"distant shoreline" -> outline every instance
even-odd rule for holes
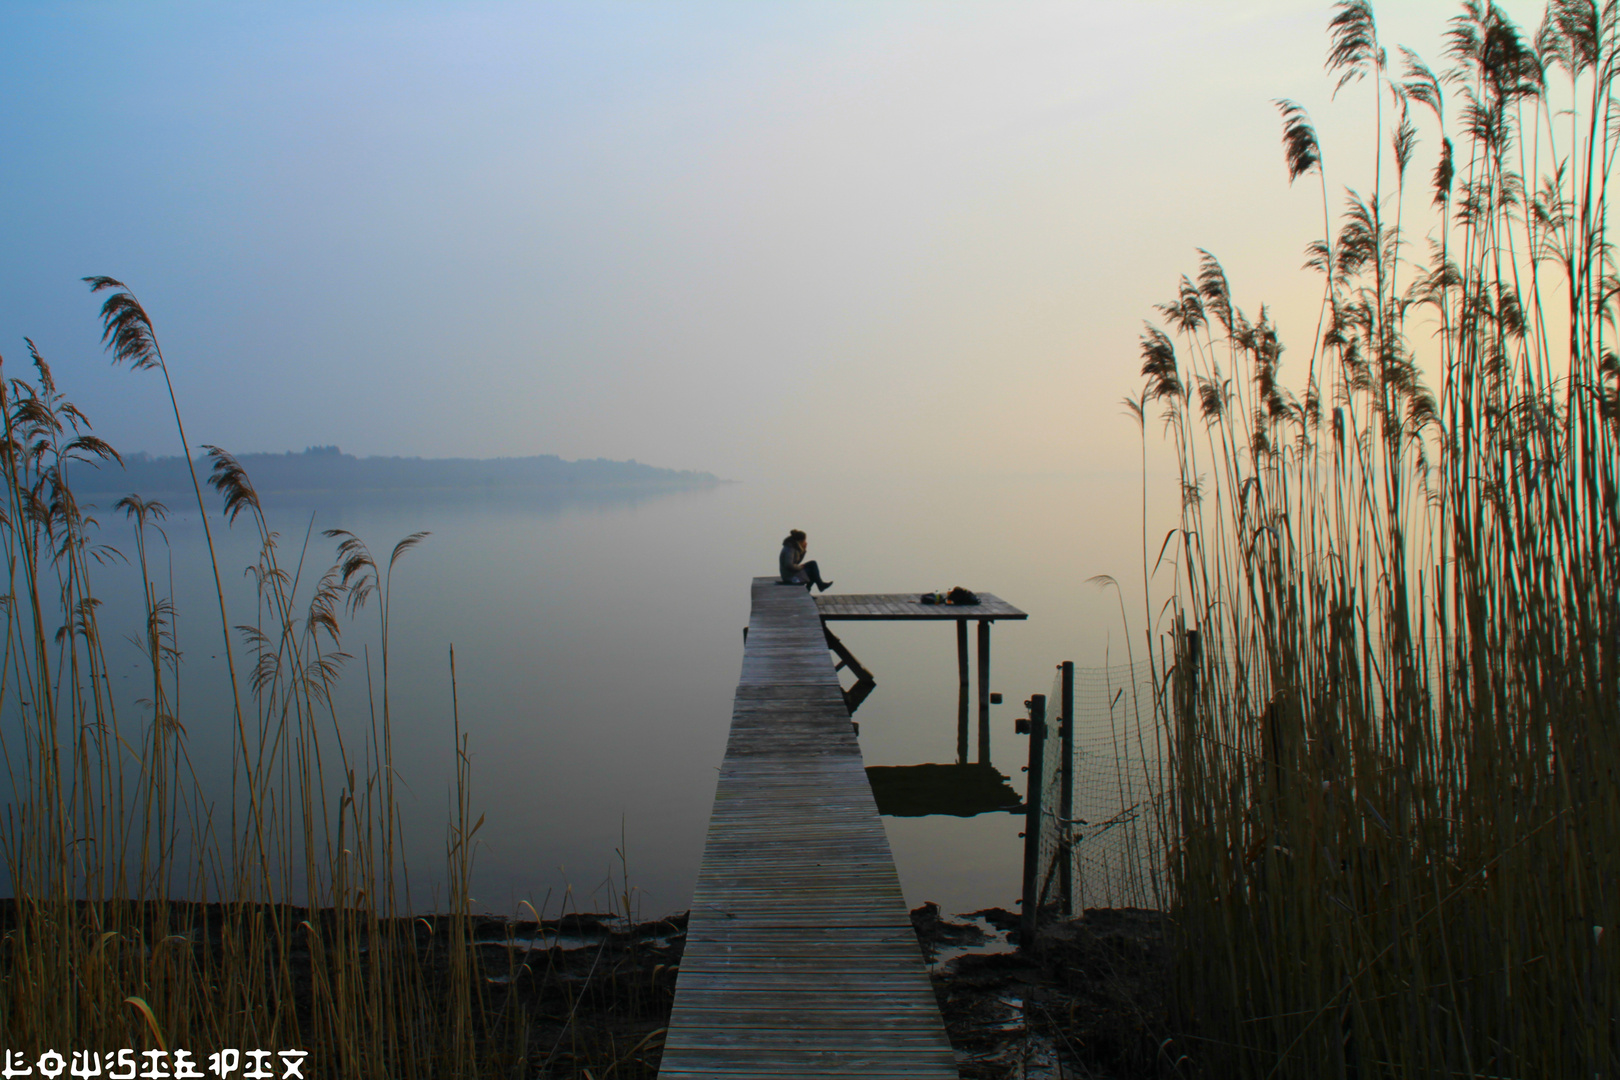
[[[337,446],[319,446],[299,452],[243,454],[237,459],[260,494],[297,495],[476,494],[599,490],[656,491],[707,488],[729,483],[707,472],[666,469],[629,460],[590,459],[567,461],[555,455],[491,458],[358,457],[342,453]],[[68,477],[74,488],[84,492],[162,494],[191,491],[192,482],[186,459],[178,455],[158,457],[137,453],[125,456],[122,468],[116,462],[72,468]],[[199,480],[206,480],[213,463],[204,456],[193,460]]]

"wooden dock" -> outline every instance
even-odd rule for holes
[[[925,1080],[958,1076],[832,662],[817,605],[804,589],[756,577],[742,671],[691,914],[659,1076],[663,1080],[718,1078]]]
[[[859,621],[954,621],[956,629],[959,681],[958,764],[968,763],[969,663],[967,622],[977,622],[978,696],[978,764],[990,765],[990,711],[993,695],[990,689],[991,625],[998,620],[1025,621],[1027,613],[989,593],[978,593],[980,603],[972,605],[923,604],[918,593],[904,594],[839,594],[818,596],[815,601],[823,623],[836,620]],[[845,651],[840,641],[836,647]]]

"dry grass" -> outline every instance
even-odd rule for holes
[[[1373,193],[1347,196],[1343,215],[1306,253],[1323,280],[1323,318],[1294,391],[1280,377],[1281,344],[1265,312],[1252,322],[1236,308],[1222,266],[1209,255],[1142,339],[1146,389],[1136,415],[1157,403],[1181,463],[1182,520],[1165,542],[1172,594],[1150,612],[1172,750],[1170,903],[1180,933],[1174,1026],[1184,1071],[1214,1076],[1601,1076],[1620,1069],[1617,872],[1620,868],[1620,444],[1614,260],[1607,233],[1607,177],[1620,137],[1613,87],[1620,58],[1620,10],[1560,0],[1530,37],[1493,9],[1469,3],[1447,29],[1448,72],[1437,78],[1414,53],[1390,65],[1369,6],[1340,2],[1330,27],[1329,69],[1342,101],[1367,100],[1379,112]],[[1303,108],[1281,101],[1290,177],[1324,173],[1324,155]],[[1426,256],[1414,260],[1414,222],[1428,224]],[[1433,171],[1419,177],[1420,137],[1431,140]]]
[[[34,377],[0,383],[0,547],[8,579],[0,605],[6,619],[0,678],[4,759],[13,796],[0,833],[14,903],[7,910],[0,950],[0,1044],[32,1061],[44,1050],[189,1049],[198,1067],[220,1048],[308,1049],[304,1075],[385,1078],[520,1075],[526,1071],[521,1014],[487,998],[472,944],[467,897],[474,834],[466,737],[452,716],[457,799],[447,852],[449,906],[432,920],[412,919],[404,898],[388,678],[390,577],[397,560],[423,536],[408,537],[380,564],[357,537],[338,533],[338,564],[312,583],[302,569],[307,550],[286,566],[250,480],[228,453],[211,447],[214,486],[232,523],[244,520],[258,532],[257,612],[236,628],[227,614],[202,482],[194,487],[208,538],[232,693],[232,715],[181,717],[174,706],[181,667],[173,636],[174,607],[154,574],[164,507],[132,495],[118,504],[132,523],[146,619],[136,638],[148,661],[150,717],[133,723],[112,695],[94,581],[114,553],[98,544],[68,482],[74,463],[117,457],[54,383],[48,364],[34,352]],[[381,628],[380,670],[363,746],[345,743],[331,690],[347,656],[341,651],[342,620],[367,614],[368,604]],[[169,376],[145,310],[119,282],[97,277],[91,286],[111,293],[102,313],[113,359]],[[191,761],[187,726],[226,723],[234,732],[229,761]],[[204,798],[201,771],[216,791],[228,771],[230,795],[216,804]]]

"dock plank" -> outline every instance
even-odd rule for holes
[[[807,592],[762,577],[753,582],[751,615],[724,761],[721,767],[659,1074],[662,1080],[697,1078],[943,1080],[959,1075],[908,915],[892,858],[822,629],[824,612]],[[883,618],[908,617],[896,603]]]
[[[1027,613],[991,594],[980,592],[978,605],[924,604],[920,602],[921,593],[891,594],[824,594],[812,598],[822,620],[884,621],[941,620],[1026,620]]]

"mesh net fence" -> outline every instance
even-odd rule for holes
[[[1158,907],[1166,855],[1158,811],[1168,783],[1166,749],[1162,727],[1155,718],[1153,669],[1145,663],[1094,669],[1076,669],[1074,699],[1074,809],[1075,911],[1090,907]]]
[[[1064,716],[1061,669],[1055,678],[1047,702],[1047,728],[1040,765],[1040,825],[1036,839],[1038,901],[1041,909],[1069,915],[1091,908],[1152,907],[1161,906],[1166,850],[1159,811],[1168,782],[1166,750],[1162,728],[1155,718],[1153,676],[1149,663],[1074,670],[1072,716]],[[1071,784],[1071,811],[1063,814],[1064,785]],[[1063,739],[1063,722],[1071,726],[1071,739]]]

